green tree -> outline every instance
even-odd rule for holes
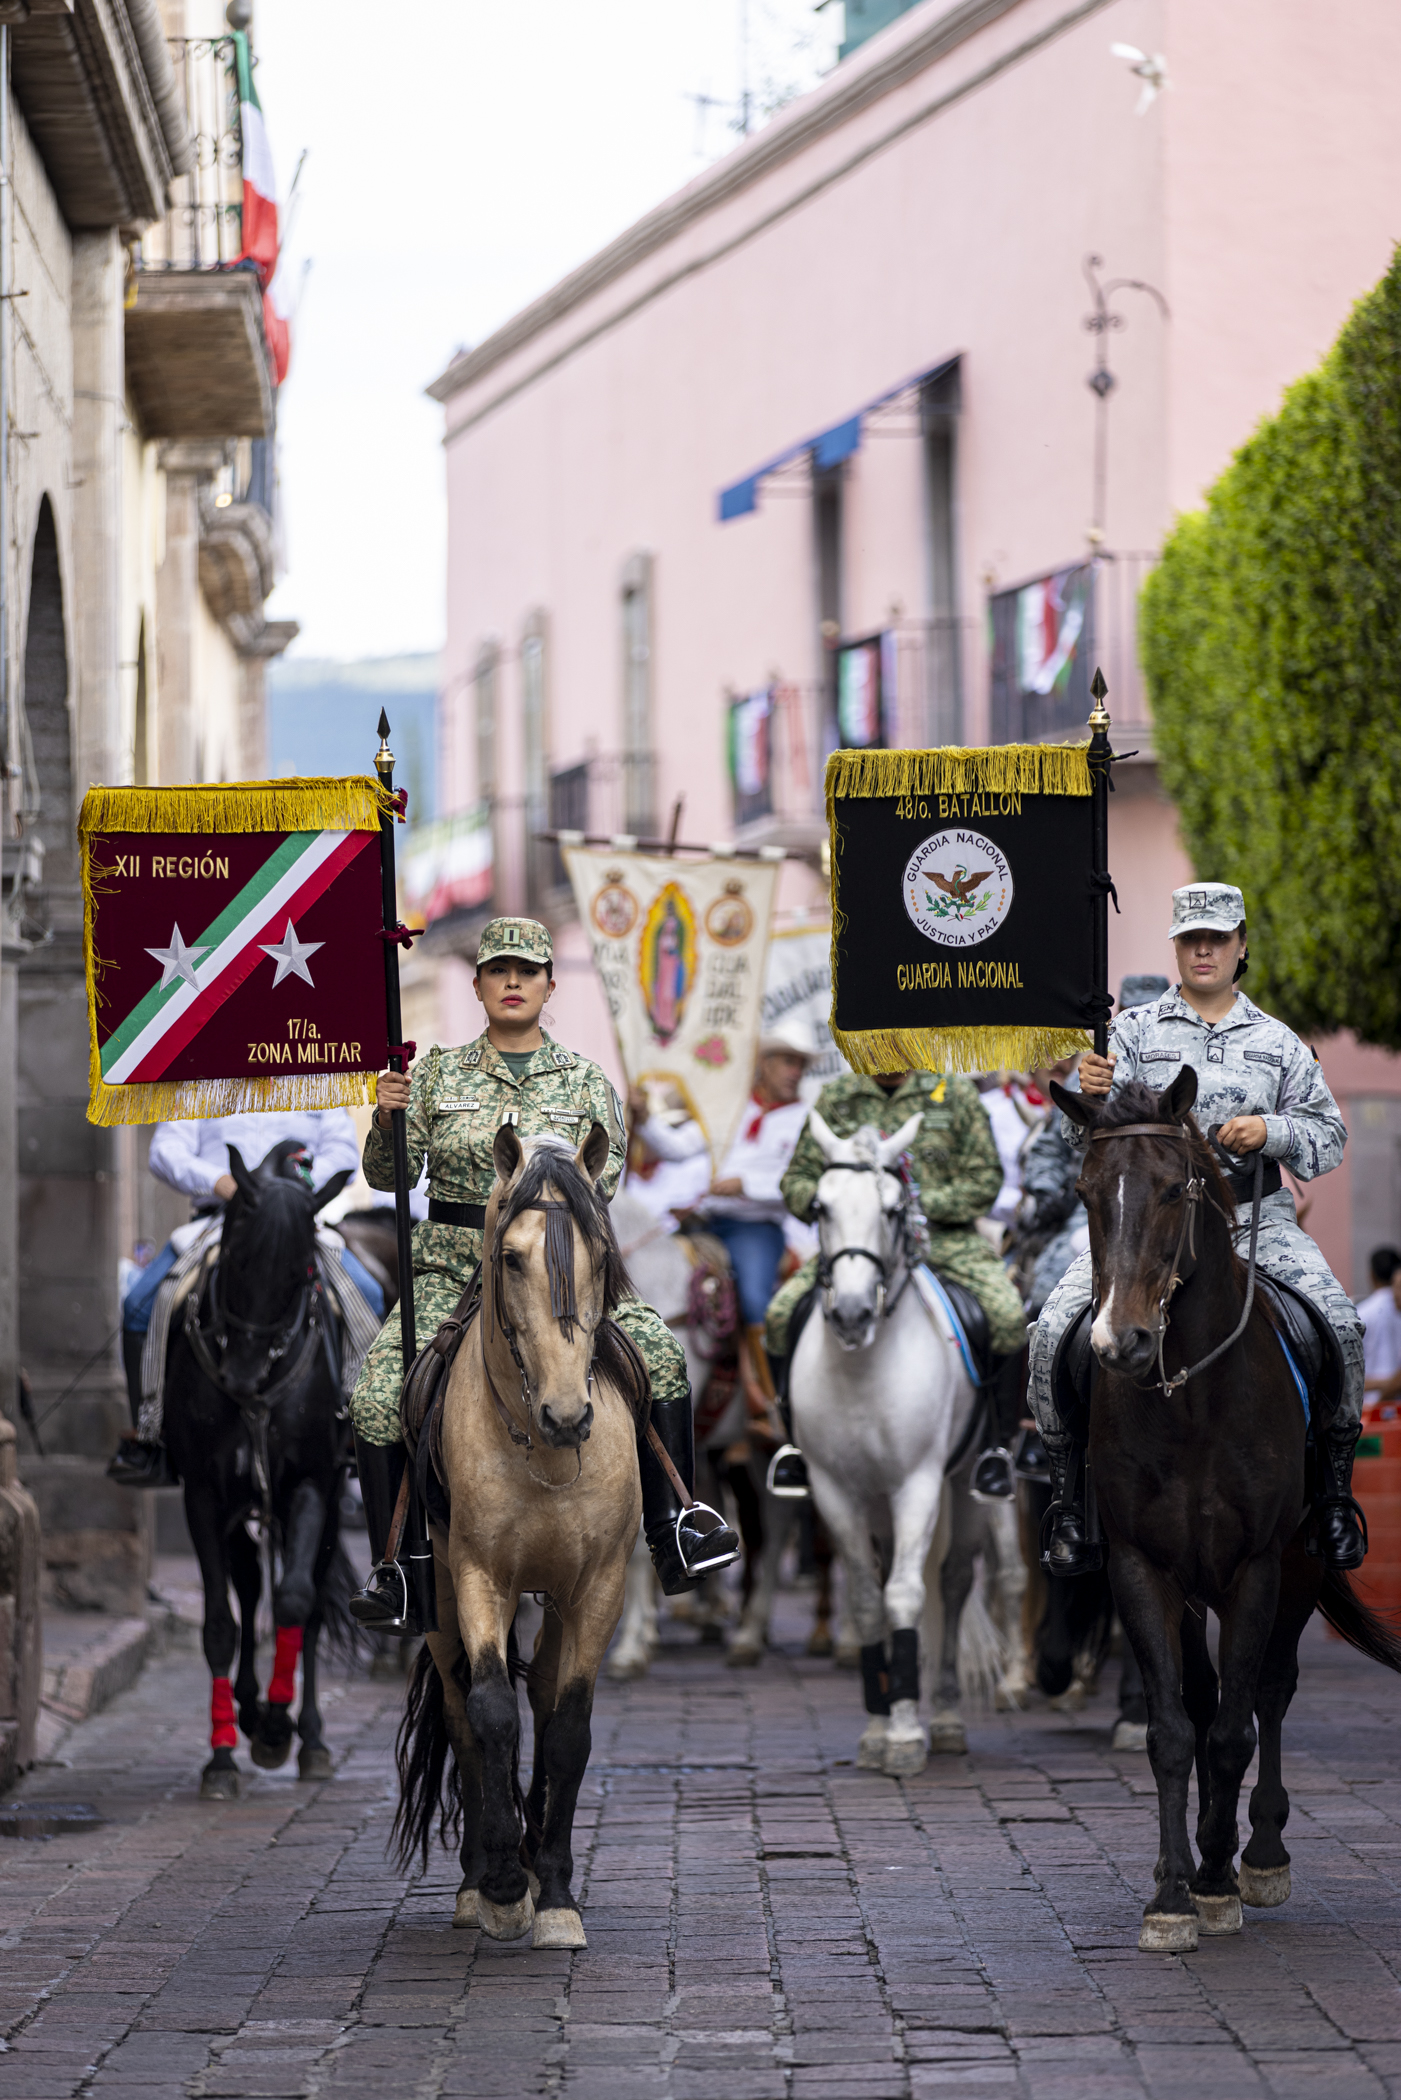
[[[1236,882],[1244,889],[1251,931],[1250,993],[1306,1036],[1346,1027],[1368,1042],[1401,1049],[1401,256],[1400,249],[1386,278],[1357,304],[1322,365],[1290,388],[1277,415],[1264,420],[1208,494],[1206,509],[1180,518],[1142,595],[1141,641],[1165,784],[1177,803],[1188,849],[1200,878]]]

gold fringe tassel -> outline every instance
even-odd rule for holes
[[[298,778],[177,787],[90,787],[84,798],[78,828],[82,839],[93,833],[215,833],[290,832],[316,830],[375,830],[394,806],[374,776]]]
[[[836,750],[828,757],[825,776],[829,824],[835,797],[881,797],[982,792],[1005,794],[1013,792],[1088,796],[1093,792],[1086,745],[1037,744],[976,747],[942,747],[926,750]]]
[[[91,1123],[108,1127],[193,1118],[216,1118],[243,1112],[316,1109],[373,1104],[376,1098],[376,1075],[347,1072],[270,1077],[175,1081],[110,1085],[98,1078],[92,1083],[87,1116]]]
[[[832,1039],[852,1069],[872,1075],[911,1069],[972,1074],[1000,1070],[1028,1071],[1094,1048],[1091,1034],[1079,1029],[996,1026],[928,1029],[899,1029],[845,1032],[832,1025]]]

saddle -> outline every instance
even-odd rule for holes
[[[1343,1358],[1338,1338],[1322,1313],[1294,1286],[1256,1273],[1256,1292],[1287,1354],[1302,1379],[1307,1395],[1310,1424],[1320,1413],[1326,1420],[1337,1410],[1343,1390]],[[1051,1382],[1053,1399],[1063,1427],[1078,1445],[1088,1442],[1091,1376],[1094,1362],[1090,1334],[1094,1306],[1087,1304],[1063,1335],[1053,1360]]]

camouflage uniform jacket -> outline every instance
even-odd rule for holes
[[[972,1223],[992,1207],[1003,1181],[1002,1168],[990,1124],[975,1086],[966,1078],[917,1071],[889,1096],[872,1078],[851,1072],[828,1083],[814,1106],[837,1137],[850,1137],[867,1124],[890,1136],[917,1111],[922,1119],[909,1153],[929,1231],[929,1261],[935,1269],[973,1291],[988,1314],[992,1350],[1001,1355],[1021,1349],[1024,1339],[1024,1312],[1009,1275]],[[780,1186],[789,1210],[805,1222],[826,1163],[809,1126],[805,1126]],[[768,1345],[777,1355],[786,1352],[787,1322],[794,1305],[815,1278],[816,1263],[812,1260],[782,1287],[772,1303],[767,1327]]]
[[[1342,1117],[1313,1052],[1283,1023],[1263,1013],[1240,991],[1230,1012],[1215,1025],[1205,1022],[1175,988],[1155,1002],[1120,1014],[1110,1031],[1109,1048],[1118,1058],[1111,1094],[1134,1078],[1161,1092],[1188,1062],[1196,1069],[1198,1086],[1194,1117],[1203,1130],[1236,1116],[1261,1115],[1268,1126],[1263,1152],[1303,1181],[1328,1172],[1340,1164],[1347,1136]],[[1063,1117],[1062,1129],[1071,1145],[1082,1146],[1085,1134]]]
[[[510,1118],[523,1138],[550,1133],[578,1146],[596,1119],[608,1130],[611,1152],[599,1185],[610,1200],[622,1172],[626,1146],[621,1107],[611,1083],[596,1064],[545,1039],[518,1080],[485,1035],[455,1050],[432,1047],[415,1065],[406,1120],[410,1182],[428,1165],[431,1199],[484,1206],[497,1177],[491,1151],[497,1131]],[[482,1230],[428,1221],[413,1228],[415,1315],[421,1345],[454,1307],[482,1254]],[[357,1430],[371,1442],[385,1444],[398,1440],[398,1405],[402,1374],[397,1308],[368,1354],[350,1407]],[[652,1310],[633,1299],[617,1315],[647,1359],[658,1399],[688,1391],[680,1345]],[[391,1138],[373,1119],[364,1149],[364,1170],[371,1187],[389,1192],[395,1188]]]

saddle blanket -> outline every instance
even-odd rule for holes
[[[921,1302],[935,1327],[944,1339],[957,1347],[971,1383],[977,1389],[982,1383],[964,1326],[944,1285],[928,1266],[921,1264],[912,1270],[912,1280]]]

